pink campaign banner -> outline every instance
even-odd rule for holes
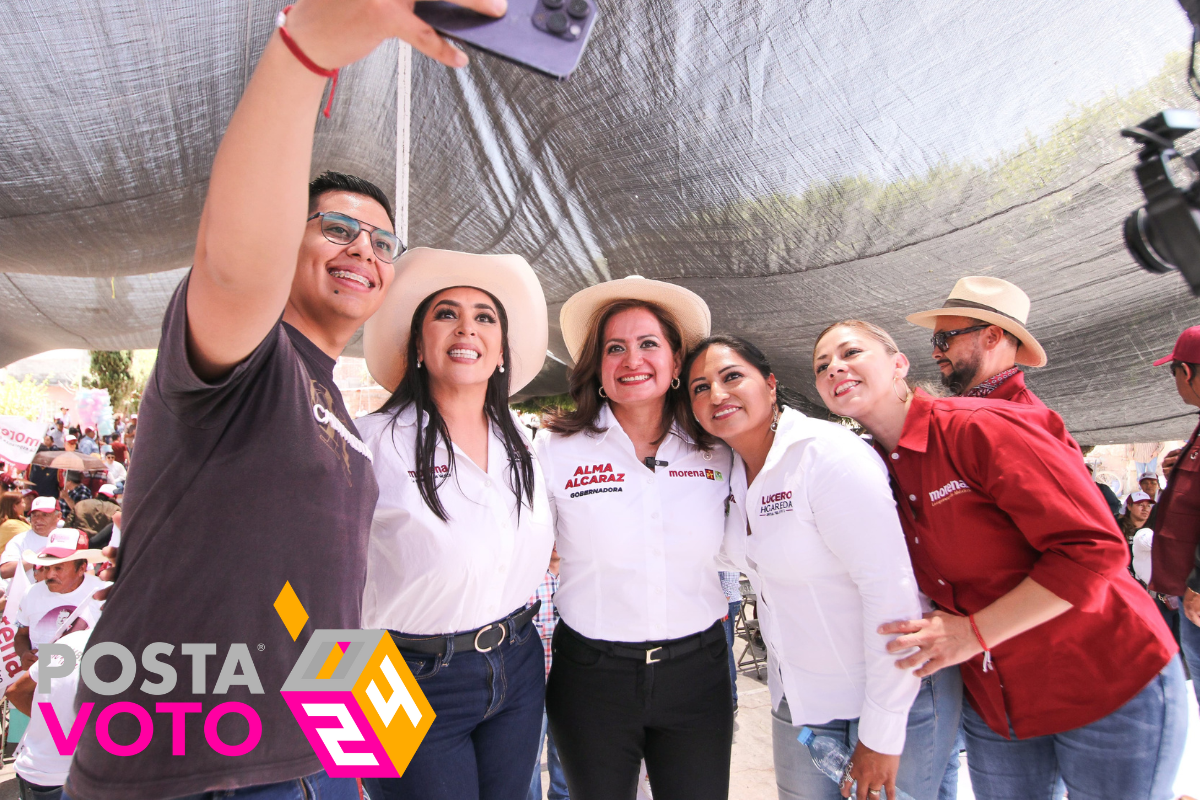
[[[45,423],[31,421],[21,417],[11,416],[0,416],[0,459],[13,464],[20,468],[28,467],[42,440],[47,428]]]

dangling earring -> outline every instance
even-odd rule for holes
[[[505,372],[505,368],[503,364],[500,364],[498,368],[499,373],[503,373]]]
[[[780,414],[779,410],[778,405],[773,405],[773,419],[770,428],[771,432],[776,432],[778,427],[778,422]]]
[[[673,390],[678,389],[680,385],[680,381],[678,377],[677,377],[672,380],[671,387]]]
[[[602,385],[598,390],[598,393],[601,398],[608,399],[608,397]]]
[[[908,396],[911,392],[905,381],[904,386],[904,393],[902,396],[896,389],[896,382],[901,379],[897,375],[893,381],[893,391],[894,393],[902,403],[907,402]]]
[[[417,361],[417,365],[416,365],[418,370],[422,368],[422,366],[423,362],[419,359]]]

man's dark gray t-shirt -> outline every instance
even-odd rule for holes
[[[251,355],[227,376],[211,384],[200,379],[190,367],[186,350],[186,278],[177,289],[165,316],[158,359],[141,403],[136,464],[126,488],[118,578],[88,646],[117,641],[132,653],[139,669],[130,689],[105,697],[80,684],[78,703],[96,703],[76,751],[66,789],[74,800],[148,800],[286,780],[319,771],[321,765],[279,692],[314,629],[359,629],[370,522],[378,491],[371,465],[333,379],[334,360],[288,324],[279,322]],[[106,706],[127,700],[145,707],[154,723],[154,737],[140,754],[123,757],[110,754],[96,740],[95,721]],[[262,719],[261,741],[248,754],[232,757],[216,753],[204,738],[204,718],[218,704],[231,701],[249,704]],[[232,643],[245,643],[265,693],[234,684],[224,695],[212,693]],[[158,658],[176,669],[177,681],[173,690],[156,696],[142,690],[143,681],[158,685],[163,679],[142,666],[142,650],[153,641],[174,645],[172,655]],[[288,581],[311,618],[295,642],[272,605]],[[172,755],[172,717],[154,710],[158,703],[202,703],[202,712],[186,714],[186,756]],[[215,654],[206,659],[204,694],[193,694],[193,657],[181,654],[183,643],[215,643]],[[134,715],[120,712],[111,718],[110,736],[119,746],[135,742],[141,729]],[[217,727],[221,739],[230,746],[246,741],[247,725],[239,714],[226,714]],[[97,677],[113,681],[120,673],[116,657],[102,657],[97,661]]]

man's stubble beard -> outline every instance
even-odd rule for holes
[[[941,381],[942,385],[955,396],[962,396],[976,379],[981,365],[981,355],[973,352],[971,356],[956,363],[950,373],[942,376]]]

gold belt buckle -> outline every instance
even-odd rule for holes
[[[648,664],[658,663],[663,659],[653,658],[653,654],[664,649],[660,646],[655,648],[649,649],[645,651],[645,663]]]

